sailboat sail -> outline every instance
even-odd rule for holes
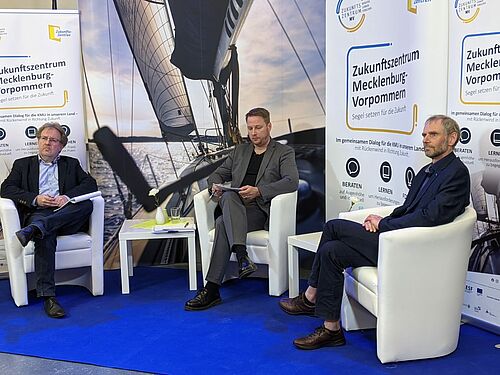
[[[167,141],[179,141],[190,140],[189,134],[195,129],[194,119],[187,94],[185,84],[181,72],[170,61],[174,45],[172,28],[164,2],[152,2],[141,0],[113,0],[132,52],[160,126],[163,138]]]
[[[196,0],[168,0],[175,26],[175,47],[172,57],[172,63],[178,67],[186,77],[196,80],[206,79],[212,82],[214,95],[217,102],[222,123],[225,143],[226,147],[242,141],[238,125],[239,81],[239,67],[235,43],[253,0],[216,0],[212,1]]]
[[[172,63],[179,67],[184,75],[190,79],[199,80],[204,79],[209,80],[213,80],[213,69],[218,45],[229,1],[230,0],[216,0],[212,1],[198,0],[168,0],[169,4],[175,26],[175,36],[176,40],[175,47],[172,57]]]

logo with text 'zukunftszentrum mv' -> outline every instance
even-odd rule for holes
[[[348,32],[355,32],[361,28],[365,20],[367,12],[371,10],[371,0],[339,0],[337,4],[336,11],[337,16],[340,23]]]
[[[486,0],[456,0],[454,5],[457,17],[465,23],[471,23],[476,19],[479,14],[480,10],[482,6],[486,5]]]
[[[49,39],[54,41],[61,42],[62,38],[64,38],[71,37],[72,33],[72,31],[67,29],[65,30],[60,28],[60,26],[54,25],[50,25],[49,23],[48,27]]]

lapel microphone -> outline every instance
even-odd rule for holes
[[[427,178],[431,177],[434,173],[435,171],[431,163],[424,171],[426,175]]]

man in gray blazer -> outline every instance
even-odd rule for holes
[[[249,257],[246,248],[246,237],[248,232],[268,228],[269,214],[271,199],[280,194],[296,191],[298,184],[298,173],[293,149],[271,139],[270,133],[272,126],[269,112],[263,108],[254,108],[246,114],[248,136],[251,142],[236,146],[224,162],[208,179],[211,195],[218,200],[222,213],[216,220],[214,242],[212,256],[206,279],[207,283],[205,287],[199,290],[196,296],[185,304],[185,310],[201,310],[209,308],[221,302],[219,290],[232,252],[236,252],[239,268],[239,278],[244,278],[256,271],[257,267]],[[221,186],[226,182],[230,182],[231,190]]]

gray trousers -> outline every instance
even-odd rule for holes
[[[234,245],[246,245],[247,232],[263,229],[267,220],[267,214],[259,208],[255,201],[244,203],[238,194],[232,191],[225,191],[218,202],[222,210],[222,215],[217,218],[215,224],[215,234],[210,266],[206,278],[206,280],[221,286],[228,263],[230,259],[232,249]]]

